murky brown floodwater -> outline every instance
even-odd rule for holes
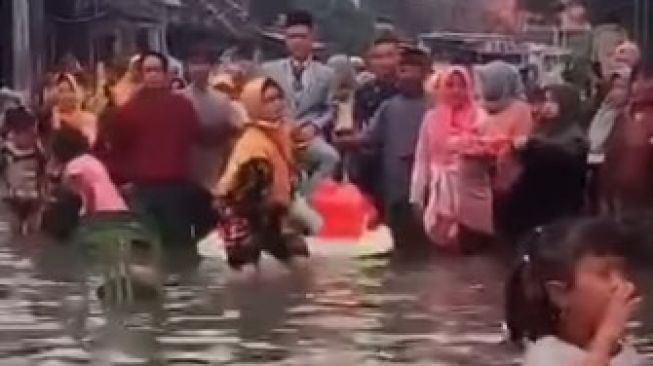
[[[4,229],[0,246],[0,365],[278,365],[513,365],[519,363],[519,354],[503,341],[501,306],[504,265],[491,257],[436,258],[417,261],[380,259],[354,261],[313,258],[312,275],[291,274],[272,264],[265,265],[263,278],[257,281],[241,282],[230,280],[223,266],[209,262],[198,262],[177,254],[170,256],[176,270],[171,272],[162,301],[143,301],[127,311],[105,314],[93,296],[87,308],[82,296],[86,293],[78,283],[80,269],[71,249],[35,240],[29,243],[13,243]],[[634,323],[636,333],[652,337],[653,313],[648,311],[644,323]],[[647,343],[643,337],[637,342],[645,352]],[[653,287],[644,291],[653,295]]]

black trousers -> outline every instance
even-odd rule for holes
[[[420,219],[416,217],[411,206],[406,199],[405,202],[389,204],[386,208],[386,220],[392,232],[396,250],[408,254],[421,251],[426,250],[430,247],[429,240],[425,232],[424,227]]]
[[[147,222],[161,235],[162,241],[165,246],[188,246],[192,244],[193,240],[192,230],[193,226],[193,216],[194,188],[190,183],[184,182],[174,183],[146,184],[135,184],[132,196],[132,205],[137,213],[141,214]]]
[[[193,230],[193,239],[200,240],[203,238],[216,227],[218,220],[218,213],[213,207],[213,196],[205,187],[198,185],[194,185],[190,187],[190,202],[192,215],[191,220]]]

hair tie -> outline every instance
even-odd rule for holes
[[[535,247],[540,239],[544,232],[544,226],[539,226],[534,228],[528,237],[522,243],[524,251],[520,261],[524,264],[532,264],[532,258]]]

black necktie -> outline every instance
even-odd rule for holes
[[[294,80],[293,81],[293,88],[296,92],[304,90],[303,89],[303,84],[302,79],[305,68],[303,64],[298,63],[293,65],[292,70]]]

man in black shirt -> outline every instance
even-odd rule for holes
[[[355,101],[354,118],[359,128],[366,126],[376,112],[382,102],[390,98],[398,93],[398,89],[396,85],[397,74],[400,57],[400,49],[398,39],[389,37],[376,39],[367,54],[367,61],[369,69],[374,74],[374,79],[360,86],[355,95]]]

